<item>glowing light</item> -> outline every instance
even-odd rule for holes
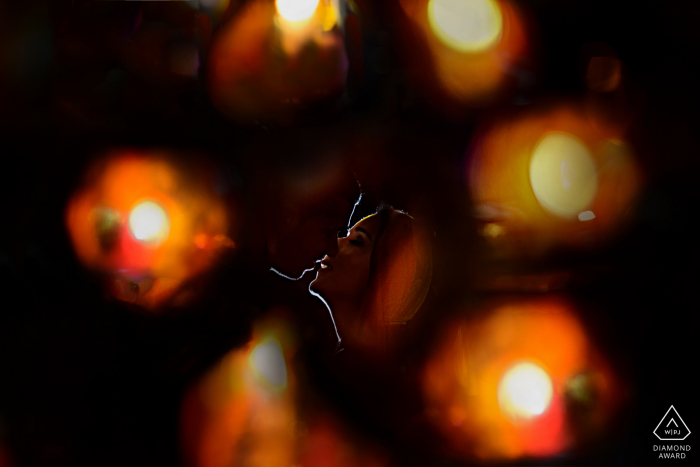
[[[580,213],[579,213],[578,217],[580,221],[588,221],[596,218],[595,214],[591,211],[585,211]]]
[[[592,202],[597,192],[597,170],[591,154],[586,146],[578,139],[570,134],[562,132],[549,132],[542,138],[533,151],[529,170],[531,186],[537,199],[541,206],[551,213],[563,218],[571,218],[576,216]]]
[[[506,372],[499,384],[498,391],[499,406],[504,413],[515,417],[530,418],[543,414],[551,402],[552,394],[552,385],[550,377],[541,367],[532,363],[519,363]]]
[[[294,22],[306,20],[312,16],[319,4],[319,0],[276,0],[276,7],[277,11],[285,20]]]
[[[453,49],[464,52],[477,52],[485,49],[499,41],[502,33],[503,23],[502,13],[496,2],[492,0],[430,0],[428,4],[428,17],[431,29],[442,42]]]
[[[138,204],[131,210],[128,222],[131,233],[138,240],[146,242],[154,242],[159,243],[165,240],[168,236],[170,228],[170,223],[167,215],[164,209],[157,203],[150,201],[145,201]]]
[[[487,237],[494,238],[501,236],[504,232],[503,227],[497,224],[493,223],[489,223],[484,226],[482,231],[483,235]]]
[[[250,357],[250,364],[258,376],[266,383],[274,389],[283,389],[287,384],[287,372],[286,365],[282,349],[279,343],[275,339],[269,338],[254,347]]]

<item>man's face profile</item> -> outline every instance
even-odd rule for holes
[[[267,258],[272,270],[290,279],[300,278],[306,270],[313,269],[316,263],[326,255],[336,256],[338,233],[347,229],[356,202],[360,196],[360,189],[357,180],[346,159],[339,151],[339,142],[335,140],[329,142],[317,141],[318,135],[303,138],[296,134],[290,141],[291,146],[283,145],[275,150],[267,166],[274,176],[273,186],[268,180],[266,226]],[[295,164],[289,164],[289,160],[281,157],[291,153],[300,155],[302,160],[295,159]]]
[[[280,274],[293,279],[301,277],[305,271],[315,267],[315,262],[321,259],[326,255],[335,256],[338,250],[337,241],[338,233],[346,228],[355,203],[345,197],[336,195],[309,209],[299,209],[289,217],[285,219],[281,229],[268,242],[268,251],[271,264],[273,269]]]

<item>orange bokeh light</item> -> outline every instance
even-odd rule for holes
[[[277,12],[274,1],[257,0],[248,3],[227,23],[223,24],[213,42],[209,56],[207,89],[214,105],[222,114],[242,124],[271,120],[278,124],[287,125],[296,120],[306,107],[337,98],[343,92],[349,65],[339,21],[344,19],[332,2],[321,1],[307,19],[299,21],[288,21]]]
[[[379,467],[387,464],[387,456],[374,446],[356,437],[329,411],[318,405],[318,399],[301,393],[311,389],[299,382],[293,363],[296,337],[285,320],[272,317],[256,324],[251,341],[244,347],[233,350],[188,390],[181,408],[181,436],[184,465],[190,467],[222,467],[234,465],[253,465],[274,467],[284,465],[298,465],[308,467]]]
[[[83,185],[74,194],[67,205],[66,222],[76,254],[86,267],[110,273],[113,294],[119,298],[153,308],[172,295],[179,284],[208,269],[221,249],[221,237],[228,239],[227,246],[232,246],[232,241],[228,238],[229,222],[223,200],[216,194],[204,170],[182,170],[167,154],[125,151],[112,154],[94,164],[87,173]],[[130,296],[127,291],[131,282],[141,285],[141,293]],[[155,225],[148,224],[155,220],[161,223]],[[143,287],[145,281],[149,288]]]
[[[555,107],[503,119],[487,127],[475,138],[467,176],[474,201],[481,211],[481,218],[489,225],[498,226],[499,234],[494,240],[502,245],[509,243],[522,245],[512,251],[529,251],[535,254],[557,244],[581,245],[596,244],[610,236],[630,218],[630,209],[641,187],[642,179],[631,145],[626,143],[623,129],[601,124],[599,119],[577,104],[561,104]],[[488,233],[496,227],[488,227]]]
[[[490,19],[481,14],[474,18],[464,18],[470,28],[474,28],[476,20],[487,21],[494,24],[483,24],[483,40],[472,45],[468,44],[461,46],[462,42],[446,40],[431,12],[435,9],[434,1],[424,0],[401,0],[401,6],[411,21],[418,29],[430,56],[429,61],[433,63],[433,70],[425,66],[425,60],[416,56],[416,62],[414,66],[425,86],[431,87],[435,84],[452,100],[470,107],[482,107],[495,101],[513,81],[514,76],[518,73],[519,62],[530,52],[530,42],[521,13],[512,2],[504,1],[481,0],[473,3],[485,4],[476,10],[494,11]],[[474,6],[461,13],[476,13]],[[415,52],[412,47],[407,57],[415,56]],[[445,15],[450,17],[461,12],[457,11]],[[453,8],[459,5],[447,5]],[[452,41],[458,45],[450,45]]]
[[[201,467],[220,467],[249,462],[263,466],[292,465],[290,457],[294,451],[294,423],[296,416],[295,400],[297,389],[297,383],[293,373],[286,370],[294,351],[294,336],[282,322],[269,321],[258,324],[251,340],[246,346],[230,352],[187,393],[183,402],[182,413],[182,445],[186,465]],[[279,374],[284,369],[284,386],[272,384],[266,376],[272,373]],[[237,441],[245,436],[247,441],[245,447],[237,449]],[[269,354],[256,359],[261,351],[270,350]]]
[[[595,349],[569,303],[563,299],[547,297],[534,299],[502,302],[485,310],[482,314],[447,326],[440,344],[429,359],[424,371],[423,386],[427,412],[458,455],[485,460],[512,459],[529,456],[542,457],[554,455],[576,445],[578,431],[572,429],[567,411],[567,394],[571,379],[583,374],[596,374],[596,406],[590,409],[598,432],[602,432],[606,420],[611,418],[617,398],[615,379],[607,364]],[[516,397],[530,398],[520,401],[521,409],[513,409],[512,393],[507,395],[509,378],[519,379]],[[524,386],[524,378],[529,378],[530,388]],[[533,381],[533,376],[543,379]]]

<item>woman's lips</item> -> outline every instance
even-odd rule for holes
[[[324,260],[320,262],[321,266],[322,269],[333,270],[333,268],[331,264],[326,260]]]

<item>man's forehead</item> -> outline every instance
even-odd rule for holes
[[[340,225],[346,225],[354,207],[354,201],[341,196],[328,196],[315,206],[311,207],[311,213],[316,217],[323,217],[331,221],[335,221]]]
[[[335,166],[333,170],[325,172],[324,176],[308,180],[296,180],[296,196],[292,199],[296,198],[300,210],[316,218],[322,217],[325,221],[334,223],[340,226],[346,226],[355,204],[360,196],[360,189],[357,181],[348,167],[340,166]]]
[[[341,196],[347,198],[356,198],[359,194],[358,182],[354,174],[349,166],[340,159],[331,159],[317,166],[298,173],[293,171],[287,174],[290,191],[301,197],[334,196]]]

